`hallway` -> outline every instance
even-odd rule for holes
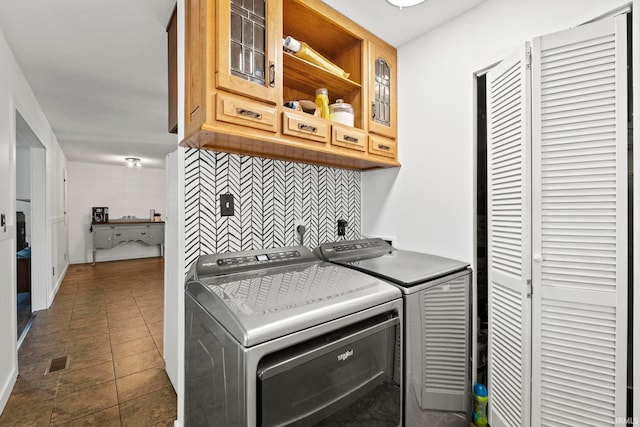
[[[0,421],[1,426],[71,426],[88,425],[111,426],[172,426],[176,415],[176,395],[164,370],[163,351],[163,307],[164,303],[163,258],[141,259],[98,263],[93,267],[89,264],[71,265],[50,309],[38,312],[33,324],[19,351],[20,374]],[[67,368],[47,373],[51,359],[68,357]]]

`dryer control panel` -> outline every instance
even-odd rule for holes
[[[369,239],[332,242],[323,244],[314,249],[315,254],[326,261],[341,262],[346,262],[365,259],[378,257],[389,253],[395,250],[389,243],[380,238],[373,238]]]
[[[199,257],[192,274],[197,278],[225,275],[247,271],[294,265],[321,261],[305,247],[288,247],[284,248],[262,249],[241,252],[212,254]]]

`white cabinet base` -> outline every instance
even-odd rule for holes
[[[111,221],[107,223],[92,223],[92,229],[93,235],[92,264],[95,265],[96,259],[96,253],[98,249],[110,249],[121,243],[133,242],[140,242],[149,246],[158,245],[160,250],[160,255],[164,257],[164,222],[119,221]]]

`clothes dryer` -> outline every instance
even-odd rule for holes
[[[404,304],[404,418],[407,426],[438,425],[448,425],[443,420],[443,412],[452,413],[450,425],[459,425],[461,418],[469,419],[471,410],[471,366],[470,359],[471,301],[471,271],[468,263],[434,255],[395,249],[381,238],[331,242],[320,245],[313,251],[322,259],[383,279],[402,291]]]
[[[402,426],[401,382],[402,297],[398,288],[372,276],[320,260],[303,246],[200,256],[193,265],[186,280],[185,295],[186,328],[185,335],[185,426],[333,426],[365,425]]]

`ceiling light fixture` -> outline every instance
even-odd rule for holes
[[[418,5],[425,2],[427,0],[386,0],[388,3],[400,9],[406,8]]]
[[[132,168],[139,168],[142,166],[140,158],[130,157],[125,158],[125,159],[127,163],[127,167]]]

